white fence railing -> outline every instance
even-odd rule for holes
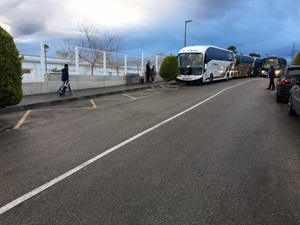
[[[150,61],[152,67],[153,64],[158,72],[164,56],[144,53],[143,52],[141,57],[117,53],[118,52],[108,52],[97,50],[78,47],[74,47],[75,54],[69,54],[66,52],[58,57],[47,57],[46,53],[44,50],[44,45],[41,41],[41,50],[40,55],[23,55],[24,57],[22,62],[23,78],[23,82],[43,82],[44,80],[45,74],[55,74],[60,75],[64,64],[69,64],[69,71],[70,75],[83,75],[106,76],[124,76],[128,74],[139,74],[140,76],[144,76],[146,62]]]

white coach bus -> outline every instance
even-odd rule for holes
[[[179,74],[177,79],[188,84],[193,83],[201,83],[207,82],[211,83],[217,80],[227,80],[233,76],[234,72],[234,54],[232,51],[213,46],[189,46],[181,49],[178,53],[177,60],[178,58]]]

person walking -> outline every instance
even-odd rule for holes
[[[151,70],[150,65],[150,61],[148,61],[146,65],[146,82],[149,83],[150,82]]]
[[[155,83],[155,78],[156,72],[154,64],[151,69],[151,75],[152,83]]]
[[[275,75],[275,70],[273,66],[274,65],[271,65],[269,71],[268,70],[269,78],[269,85],[267,89],[270,90],[274,90],[275,88],[274,80],[275,78],[276,73]]]
[[[70,84],[69,79],[68,64],[65,64],[63,69],[62,70],[61,77],[62,85],[63,87],[65,83],[68,82],[67,88],[68,88],[70,95],[74,92],[71,90],[71,88]]]

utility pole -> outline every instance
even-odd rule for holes
[[[295,42],[293,42],[292,50],[291,55],[291,62],[293,60],[296,54],[296,51]]]

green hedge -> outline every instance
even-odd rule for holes
[[[12,36],[5,30],[0,26],[0,108],[4,108],[4,107],[18,104],[22,98],[22,65],[18,50],[17,50]]]
[[[175,80],[178,75],[179,72],[178,67],[177,59],[175,56],[171,55],[167,56],[163,59],[163,60],[160,67],[159,74],[162,79],[167,82],[172,81],[170,80]]]

